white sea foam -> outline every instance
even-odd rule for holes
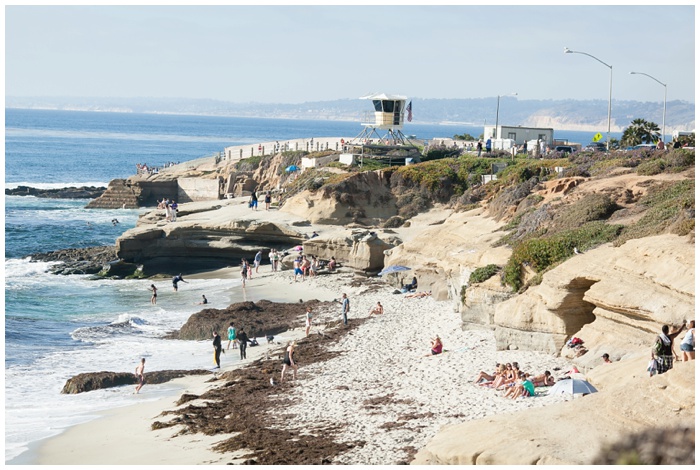
[[[133,371],[141,357],[147,358],[147,370],[188,369],[208,369],[212,367],[211,341],[183,341],[162,339],[163,333],[180,328],[190,315],[202,309],[198,303],[204,293],[210,302],[206,307],[225,308],[240,295],[240,281],[225,279],[188,279],[175,294],[170,287],[170,281],[92,279],[88,276],[58,276],[44,273],[48,263],[30,263],[26,260],[6,260],[6,271],[10,267],[18,285],[21,278],[23,283],[55,283],[57,292],[82,292],[81,299],[98,299],[102,296],[113,300],[102,305],[98,302],[94,312],[79,317],[81,321],[102,322],[94,326],[76,328],[71,334],[78,342],[74,348],[51,352],[39,356],[30,367],[24,365],[6,366],[5,385],[6,461],[11,460],[25,451],[30,443],[58,434],[68,427],[92,419],[102,410],[128,405],[137,402],[130,386],[89,392],[77,395],[64,395],[59,393],[69,378],[80,373],[95,371]],[[138,397],[138,401],[158,398],[173,391],[173,384],[147,386]],[[159,287],[158,305],[151,305],[148,287],[153,282]],[[238,356],[231,354],[224,357],[224,361],[236,361]],[[11,275],[5,285],[13,283]]]
[[[222,136],[163,134],[126,133],[99,131],[87,131],[44,129],[38,129],[16,128],[10,127],[6,129],[6,137],[30,137],[34,138],[38,137],[82,139],[145,141],[163,141],[171,143],[176,142],[211,142],[218,143],[227,141]]]

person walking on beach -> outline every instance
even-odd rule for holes
[[[145,367],[145,358],[142,358],[140,364],[136,367],[135,371],[135,375],[138,383],[136,387],[134,393],[138,394],[145,383],[144,371]]]
[[[251,195],[250,201],[250,205],[253,210],[257,210],[258,202],[258,198],[255,189],[253,189]]]
[[[178,290],[178,282],[182,281],[183,282],[188,283],[182,278],[182,274],[181,273],[174,277],[173,277],[172,281],[174,292],[177,292]]]
[[[241,360],[246,359],[246,350],[249,339],[247,335],[243,329],[241,329],[237,334],[236,339],[238,340],[239,344],[240,358]]]
[[[342,308],[342,314],[344,326],[348,324],[348,316],[350,309],[350,302],[348,298],[346,293],[343,293],[342,296],[341,300]]]
[[[264,200],[265,206],[266,211],[269,211],[271,202],[271,195],[270,191],[267,191],[265,194]]]
[[[242,287],[245,288],[246,286],[246,280],[248,276],[248,266],[247,261],[243,258],[241,265],[241,273]]]
[[[259,250],[256,254],[254,258],[254,262],[255,272],[257,275],[259,266],[261,264],[262,256],[262,250]]]
[[[157,299],[157,289],[154,284],[151,284],[150,289],[152,291],[151,304],[154,304],[155,306]]]
[[[311,307],[307,307],[306,310],[306,328],[305,333],[308,338],[309,334],[312,322],[312,311]]]
[[[297,343],[293,341],[289,341],[288,345],[284,354],[283,365],[280,382],[284,382],[284,376],[286,371],[288,367],[292,368],[293,374],[293,380],[296,380],[296,376],[298,367],[294,360],[294,350]]]
[[[231,322],[227,330],[228,341],[226,350],[227,349],[228,351],[233,343],[234,347],[235,347],[236,335],[236,330],[234,326],[233,322]]]
[[[222,345],[221,338],[218,334],[217,331],[213,331],[213,340],[214,356],[214,360],[216,364],[216,368],[220,368],[220,357],[222,350]]]

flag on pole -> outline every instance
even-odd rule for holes
[[[410,122],[412,121],[412,100],[408,105],[406,109],[407,113],[407,121]]]

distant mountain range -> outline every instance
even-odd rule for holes
[[[346,99],[291,104],[273,103],[239,103],[208,99],[172,98],[86,98],[64,97],[11,97],[6,97],[6,108],[44,109],[85,111],[201,115],[291,119],[361,121],[364,114],[374,109],[366,100]],[[522,100],[515,97],[501,97],[499,109],[499,123],[503,125],[517,125],[571,130],[596,131],[607,127],[607,100]],[[457,99],[413,99],[413,123],[439,123],[462,124],[475,127],[495,123],[497,97],[489,98]],[[622,132],[633,119],[640,118],[662,125],[662,104],[657,102],[622,101],[612,100],[611,131]],[[695,129],[695,110],[694,103],[676,100],[667,102],[666,123],[666,132]]]

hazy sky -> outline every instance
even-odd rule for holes
[[[582,54],[564,54],[564,48],[586,52],[613,66],[613,100],[663,101],[663,87],[644,75],[629,75],[630,71],[644,72],[668,84],[668,100],[694,101],[695,65],[695,8],[691,4],[684,6],[379,6],[218,6],[94,7],[7,6],[5,10],[5,83],[7,96],[145,97],[207,98],[238,102],[296,102],[356,98],[370,92],[402,94],[412,98],[480,98],[518,92],[518,99],[608,99],[609,68]]]

